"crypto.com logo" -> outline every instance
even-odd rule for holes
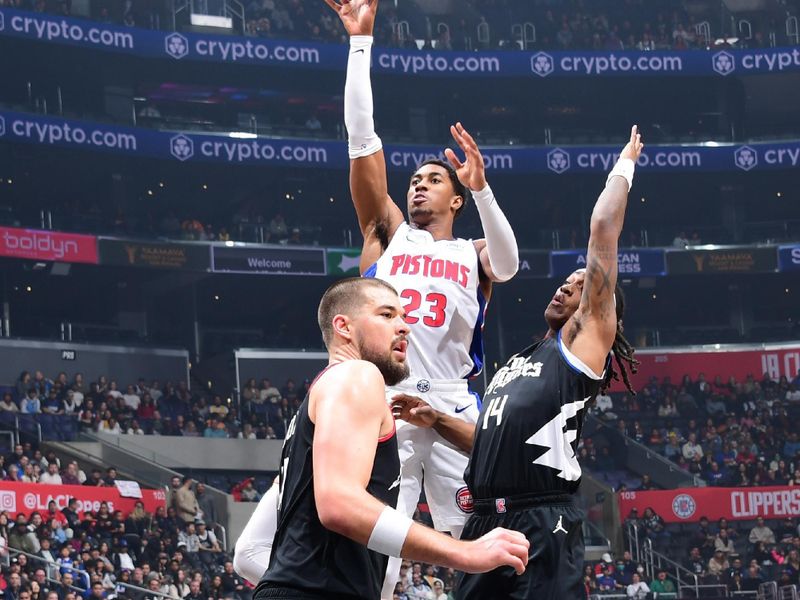
[[[533,72],[541,77],[545,77],[551,74],[554,70],[554,60],[552,56],[544,52],[539,52],[531,58],[531,67]]]
[[[561,174],[570,168],[570,157],[568,153],[560,148],[556,148],[548,153],[547,158],[547,164],[548,168],[558,174]]]
[[[726,76],[734,72],[736,68],[734,56],[726,51],[722,51],[713,55],[712,60],[712,66],[714,71],[721,75]]]
[[[165,37],[165,47],[167,54],[176,59],[180,59],[186,56],[189,52],[189,43],[186,37],[178,33],[173,33]]]
[[[5,118],[2,116],[0,116],[0,137],[4,136],[6,132],[6,127]]]
[[[745,171],[749,171],[758,165],[758,154],[754,148],[747,146],[742,146],[736,150],[734,154],[735,158],[735,163],[737,167]]]
[[[177,135],[172,137],[170,141],[170,150],[172,155],[180,161],[185,161],[191,158],[194,154],[193,140],[182,134]]]

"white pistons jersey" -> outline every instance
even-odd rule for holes
[[[404,222],[397,230],[384,254],[364,273],[364,277],[375,277],[392,285],[399,294],[411,329],[407,359],[411,377],[433,380],[450,380],[466,378],[478,374],[483,366],[483,344],[482,331],[486,302],[480,289],[478,254],[472,241],[463,239],[434,241],[432,235],[426,231],[412,228]]]

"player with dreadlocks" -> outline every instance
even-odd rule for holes
[[[518,575],[511,569],[501,568],[482,575],[463,575],[455,596],[460,600],[572,600],[586,597],[582,581],[584,545],[582,531],[583,512],[574,500],[582,477],[576,451],[586,410],[601,390],[617,377],[612,364],[612,357],[626,386],[631,389],[628,371],[637,372],[633,349],[623,335],[624,296],[617,284],[618,245],[636,162],[643,148],[636,126],[595,206],[592,216],[586,268],[574,272],[559,287],[543,314],[549,329],[544,339],[512,356],[494,377],[486,391],[484,402],[476,427],[471,428],[409,396],[395,399],[394,410],[404,419],[418,426],[431,427],[452,443],[472,455],[464,477],[474,499],[474,512],[465,526],[462,539],[475,539],[497,526],[524,532],[530,542],[529,564],[524,574]]]

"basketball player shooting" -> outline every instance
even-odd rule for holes
[[[390,285],[375,279],[351,278],[335,282],[322,297],[317,317],[329,355],[329,366],[319,374],[289,426],[282,453],[277,528],[270,564],[256,589],[254,599],[317,600],[378,599],[384,579],[388,555],[439,564],[470,572],[482,572],[505,564],[518,573],[524,572],[530,545],[521,533],[498,529],[473,542],[462,542],[421,525],[393,508],[398,498],[400,473],[395,420],[385,400],[385,385],[399,382],[407,376],[406,354],[409,329],[399,297]]]
[[[473,138],[459,122],[451,128],[451,134],[466,158],[462,161],[451,148],[444,151],[449,162],[434,160],[422,164],[411,177],[407,193],[408,224],[388,193],[386,164],[381,141],[374,129],[370,66],[373,29],[378,0],[353,0],[339,4],[334,0],[325,1],[337,13],[351,38],[345,90],[345,120],[349,138],[351,192],[364,240],[360,264],[362,275],[386,280],[400,293],[412,332],[408,354],[410,378],[387,391],[388,401],[398,394],[421,394],[429,404],[471,424],[476,422],[480,405],[468,389],[467,378],[476,375],[483,366],[482,326],[485,308],[494,282],[506,281],[516,274],[519,260],[516,239],[487,182],[482,156]],[[471,503],[462,477],[468,458],[432,431],[401,423],[397,432],[403,469],[399,508],[411,517],[417,505],[423,484],[435,528],[459,537]],[[474,241],[454,237],[454,222],[471,194],[475,201],[486,238]]]
[[[637,363],[633,349],[623,335],[624,296],[617,283],[618,244],[635,167],[643,147],[637,127],[633,127],[630,140],[612,171],[592,213],[586,269],[575,271],[557,289],[544,314],[549,329],[544,339],[512,356],[489,384],[477,426],[473,428],[409,395],[395,400],[402,419],[433,429],[459,447],[472,453],[465,478],[474,497],[475,512],[466,525],[462,539],[473,539],[497,525],[524,532],[531,545],[528,568],[522,576],[504,567],[483,575],[463,575],[455,596],[460,600],[557,600],[586,598],[582,580],[584,545],[582,533],[583,513],[575,501],[582,473],[575,454],[586,410],[601,389],[607,388],[616,376],[613,359],[628,390],[632,392],[626,365],[635,373]]]

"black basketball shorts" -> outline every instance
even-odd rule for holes
[[[499,505],[499,510],[483,510],[474,514],[468,519],[461,540],[475,540],[497,527],[519,531],[525,534],[530,543],[529,561],[524,575],[517,575],[512,567],[502,567],[485,574],[463,574],[457,584],[455,596],[457,600],[584,600],[586,595],[583,583],[584,554],[583,521],[585,512],[570,501],[560,504],[546,504],[516,509]]]

